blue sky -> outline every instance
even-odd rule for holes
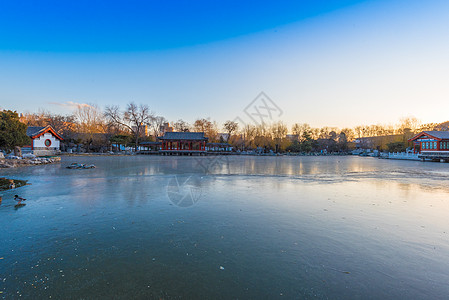
[[[445,1],[390,0],[362,1],[335,1],[328,1],[161,1],[0,1],[0,107],[22,111],[36,111],[40,108],[62,113],[70,113],[74,103],[90,103],[99,105],[118,104],[124,107],[127,102],[146,103],[157,113],[172,121],[181,118],[190,122],[199,117],[210,117],[220,123],[236,117],[244,118],[244,108],[263,90],[284,111],[280,118],[289,124],[306,122],[314,126],[354,126],[359,124],[392,123],[405,116],[413,115],[425,122],[440,122],[448,119],[444,112],[447,107],[449,59],[449,4]]]
[[[81,0],[73,1],[35,1],[5,1],[0,12],[0,24],[3,29],[1,44],[2,49],[11,50],[57,52],[125,52],[162,50],[209,43],[265,30],[315,16],[359,2],[354,0],[280,1],[241,1],[237,0],[215,1],[100,1]]]

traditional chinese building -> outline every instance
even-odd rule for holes
[[[139,154],[158,154],[161,148],[162,143],[160,142],[145,141],[139,143]]]
[[[418,157],[422,159],[441,160],[449,160],[449,131],[424,131],[409,139],[409,141],[414,143],[414,153],[418,153]]]
[[[25,153],[27,149],[32,153],[37,156],[49,156],[57,154],[60,150],[60,141],[63,141],[63,138],[49,125],[45,127],[27,127],[27,134],[31,139],[31,145],[23,148]]]
[[[161,148],[160,152],[166,154],[184,154],[188,155],[197,154],[202,154],[206,153],[206,145],[208,138],[205,137],[203,132],[165,132],[163,136],[158,138],[161,142]]]

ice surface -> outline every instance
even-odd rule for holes
[[[394,161],[355,157],[229,157],[216,159],[209,157],[113,156],[109,157],[64,157],[61,164],[3,170],[0,176],[28,180],[31,185],[2,193],[3,199],[0,208],[0,270],[0,289],[3,297],[54,298],[189,298],[202,299],[225,298],[309,298],[438,299],[449,295],[449,240],[448,236],[449,192],[449,164]],[[64,168],[74,162],[95,165],[96,169],[72,170]],[[16,193],[27,199],[27,206],[15,211],[13,197]]]

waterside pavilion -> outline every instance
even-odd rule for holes
[[[232,153],[233,148],[230,144],[226,143],[207,143],[206,146],[206,151],[208,151],[208,153],[224,154],[228,154]]]
[[[158,138],[161,142],[161,146],[160,153],[167,155],[202,155],[206,154],[206,145],[208,138],[204,136],[204,132],[165,132],[164,136]]]
[[[422,159],[423,161],[427,159],[439,161],[443,162],[445,161],[449,161],[449,131],[424,131],[409,139],[409,142],[413,142],[414,146],[414,153],[418,153],[418,157]]]

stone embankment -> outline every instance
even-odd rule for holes
[[[23,166],[41,165],[48,164],[57,163],[61,161],[60,157],[38,157],[34,158],[23,158],[7,159],[0,159],[0,168],[11,168]]]

